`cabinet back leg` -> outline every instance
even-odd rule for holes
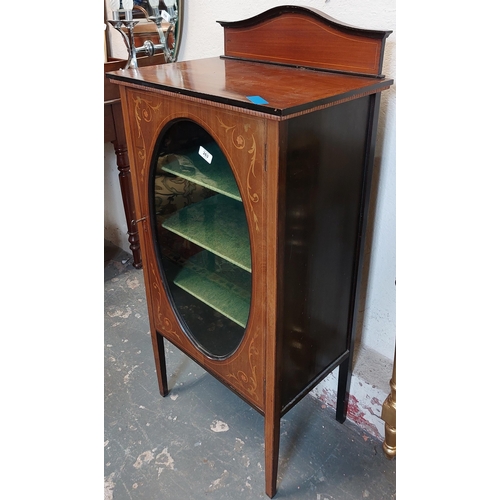
[[[337,397],[336,412],[336,420],[341,423],[345,421],[347,414],[351,377],[351,361],[349,357],[339,365]]]
[[[168,393],[168,389],[166,367],[165,354],[164,337],[156,331],[152,331],[151,335],[157,376],[158,379],[159,391],[162,396],[166,396]]]

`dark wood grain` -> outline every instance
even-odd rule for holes
[[[349,322],[351,290],[355,285],[356,244],[365,172],[366,127],[369,110],[369,96],[288,120],[288,151],[286,165],[286,206],[281,218],[285,225],[285,245],[281,259],[287,262],[287,271],[283,275],[284,326],[282,386],[282,405],[286,406],[314,380],[334,361],[350,350]]]
[[[110,72],[121,70],[126,66],[128,60],[116,58],[111,58],[104,63],[104,101],[106,102],[118,99],[120,98],[119,89],[116,85],[114,85],[106,75]],[[150,65],[156,65],[164,63],[164,58],[162,54],[157,54],[150,57],[141,57],[137,58],[138,67],[142,67]]]
[[[378,92],[392,85],[392,80],[336,74],[304,69],[283,67],[275,65],[224,59],[217,57],[164,65],[146,67],[135,70],[122,70],[109,73],[108,77],[112,80],[176,93],[251,110],[280,117],[286,117],[299,112],[306,112],[319,106],[330,105],[367,94]],[[256,95],[260,96],[269,103],[261,105],[252,104],[248,97]]]
[[[233,57],[245,60],[268,61],[290,65],[360,74],[381,77],[385,39],[392,32],[362,29],[342,23],[317,10],[296,6],[279,6],[246,20],[234,22],[219,21],[224,28],[225,56]]]

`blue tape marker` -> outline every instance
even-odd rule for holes
[[[248,98],[252,103],[257,104],[269,104],[266,100],[259,96],[247,96],[247,100]]]

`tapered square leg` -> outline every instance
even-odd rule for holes
[[[153,348],[156,370],[157,375],[160,394],[165,397],[168,393],[168,389],[166,367],[165,352],[164,341],[164,337],[160,334],[158,332],[152,331],[151,336]]]
[[[278,412],[273,415],[265,415],[265,488],[267,496],[271,498],[276,494],[277,488],[277,477],[279,453],[280,427],[280,417]]]

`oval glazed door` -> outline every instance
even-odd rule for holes
[[[251,295],[251,261],[248,225],[240,193],[229,163],[214,139],[199,125],[191,120],[181,119],[168,124],[159,137],[150,180],[152,210],[154,221],[156,253],[166,290],[176,315],[186,334],[198,349],[211,358],[220,359],[227,358],[235,351],[243,339],[249,315]]]

